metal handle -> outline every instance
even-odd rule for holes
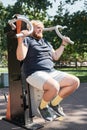
[[[51,27],[47,28],[44,28],[44,31],[51,31],[55,30],[58,36],[62,39],[65,37],[59,32],[59,28],[62,29],[67,28],[67,26],[64,26],[58,25],[56,26]],[[75,43],[71,40],[67,41],[71,44],[73,44]]]
[[[24,21],[27,25],[27,27],[30,35],[33,31],[33,26],[29,20],[28,18],[27,18],[23,15],[15,14],[13,17],[13,19],[8,21],[9,24],[12,28],[14,31],[16,28],[16,27],[14,23],[18,20],[20,20]],[[59,29],[63,29],[68,27],[66,26],[56,25],[58,26],[54,26],[49,28],[44,28],[44,31],[51,31],[55,30],[58,36],[62,39],[65,37],[60,33]],[[19,37],[25,36],[22,34],[24,33],[18,33],[20,34],[16,34],[17,39]],[[74,44],[74,42],[70,39],[68,42],[71,44]]]
[[[29,32],[30,35],[33,31],[33,26],[29,20],[29,19],[22,15],[16,14],[13,16],[13,19],[8,21],[9,25],[13,28],[11,29],[14,30],[16,29],[16,27],[14,23],[19,20],[23,21],[27,24],[27,28]],[[24,33],[18,33],[20,34],[16,34],[17,39],[19,37],[25,36],[22,34]]]

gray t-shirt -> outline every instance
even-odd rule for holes
[[[23,63],[24,67],[24,70],[26,77],[37,71],[43,71],[50,72],[54,70],[54,65],[52,57],[52,47],[46,40],[42,39],[38,40],[33,38],[34,37],[26,37],[24,40],[24,44],[28,47],[28,51],[26,57],[23,62],[24,64]]]

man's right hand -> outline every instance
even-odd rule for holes
[[[19,33],[22,33],[24,37],[31,35],[29,34],[31,33],[27,30],[23,30]]]

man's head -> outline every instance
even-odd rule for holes
[[[38,20],[32,20],[31,22],[33,26],[34,30],[32,34],[33,37],[37,39],[41,39],[43,36],[43,32],[44,26],[42,22]]]

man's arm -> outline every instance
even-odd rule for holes
[[[63,38],[62,43],[59,48],[55,50],[53,48],[53,55],[52,55],[54,60],[58,60],[61,56],[63,53],[65,47],[68,43],[69,39],[68,37],[64,37],[64,40]]]
[[[16,52],[17,59],[20,61],[24,60],[26,56],[28,50],[28,46],[23,43],[24,38],[29,35],[29,34],[28,30],[24,30],[20,32],[23,33],[24,37],[19,37],[18,40],[18,44]]]
[[[20,38],[18,41],[18,43],[16,51],[16,55],[18,60],[21,61],[25,59],[27,52],[28,49],[26,45],[24,45],[23,40],[25,38]]]

